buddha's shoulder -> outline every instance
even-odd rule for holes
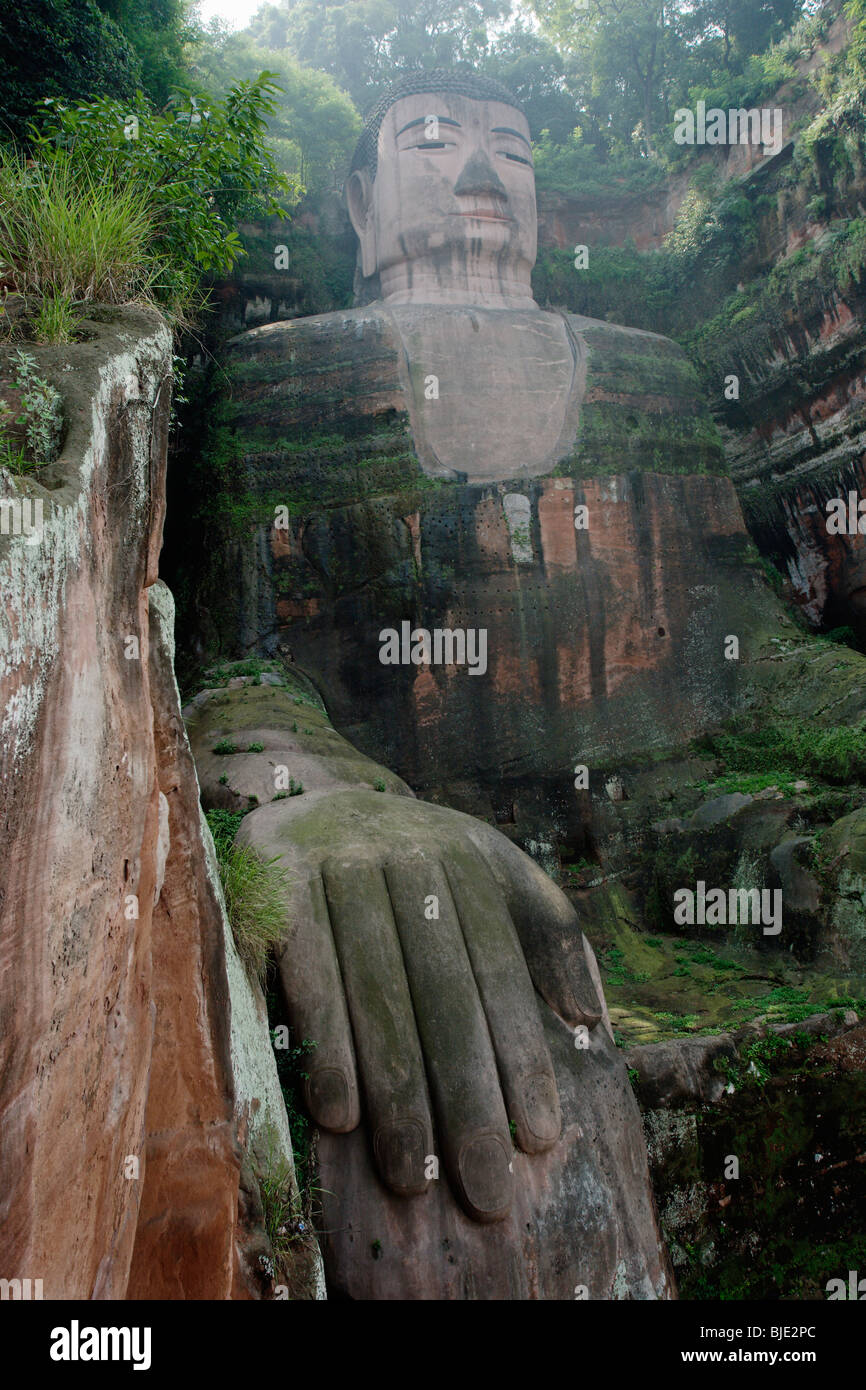
[[[320,429],[356,434],[384,415],[405,414],[406,406],[400,369],[399,348],[390,319],[373,306],[275,322],[252,329],[230,340],[230,371],[234,381],[233,398],[238,416],[257,426],[276,429],[281,435],[293,429]]]
[[[574,338],[580,343],[586,371],[575,454],[583,467],[597,467],[599,472],[610,471],[627,459],[630,466],[657,472],[720,472],[725,467],[720,437],[709,415],[705,393],[698,374],[687,353],[672,339],[646,331],[567,312],[564,317]]]
[[[623,393],[640,392],[664,395],[670,402],[695,397],[700,391],[699,378],[690,360],[680,344],[669,338],[658,334],[568,312],[565,317],[573,334],[582,341],[586,349],[588,382],[600,388],[608,380],[612,388]]]
[[[311,366],[337,353],[343,361],[397,351],[391,319],[376,304],[365,307],[333,311],[325,314],[277,321],[248,330],[230,340],[229,348],[235,357],[248,358],[289,357],[301,366],[306,358]]]

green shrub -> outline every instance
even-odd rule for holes
[[[16,288],[39,285],[83,299],[123,302],[133,297],[153,299],[181,326],[199,311],[206,299],[200,281],[208,273],[228,273],[243,250],[235,224],[242,217],[281,214],[275,193],[297,198],[297,186],[279,172],[264,139],[277,90],[266,71],[254,80],[235,83],[222,101],[178,94],[163,112],[154,111],[141,93],[132,103],[105,98],[71,107],[48,98],[40,129],[34,129],[36,162],[23,170],[14,155],[11,185],[24,209],[24,232],[17,233],[10,261]],[[64,264],[60,248],[80,255],[86,240],[77,223],[90,223],[110,253],[107,268],[101,252],[93,268],[87,261]],[[49,190],[48,234],[38,237],[31,211],[40,187]],[[58,183],[65,194],[65,214],[61,210]],[[40,254],[46,244],[52,257]]]
[[[20,396],[20,410],[17,416],[6,400],[0,398],[0,463],[19,474],[55,459],[59,451],[62,432],[62,399],[58,391],[37,374],[38,364],[33,357],[19,349],[11,355],[12,386]]]
[[[49,96],[81,101],[109,93],[117,99],[132,100],[141,78],[141,66],[131,46],[113,19],[102,13],[94,0],[28,0],[3,6],[0,15],[0,130],[18,140],[24,140],[39,103]]]
[[[299,795],[304,794],[304,788],[302,783],[295,783],[294,778],[290,776],[289,783],[289,790],[277,792],[271,800],[285,799]]]
[[[828,630],[824,635],[827,640],[841,645],[845,645],[856,649],[856,638],[853,629],[848,624]]]
[[[212,809],[207,812],[206,816],[214,841],[218,857],[232,847],[237,830],[243,818],[243,814],[220,809]]]
[[[763,1086],[772,1074],[774,1064],[781,1058],[789,1056],[794,1046],[790,1040],[772,1032],[767,1034],[742,1047],[734,1060],[728,1057],[715,1058],[714,1070],[725,1078],[728,1083],[738,1089],[748,1085]]]

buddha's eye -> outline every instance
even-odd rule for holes
[[[510,161],[519,163],[528,167],[532,167],[532,161],[529,159],[519,155],[506,151],[497,152]]]
[[[406,147],[409,149],[416,150],[422,153],[433,151],[440,151],[454,146],[454,142],[425,140],[419,144]]]

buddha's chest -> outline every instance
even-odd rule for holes
[[[465,474],[468,481],[537,476],[549,471],[574,438],[583,376],[581,350],[559,315],[538,310],[495,310],[424,306],[405,306],[389,310],[396,328],[416,448],[423,467],[432,475]]]

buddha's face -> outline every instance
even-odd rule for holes
[[[366,173],[352,175],[348,189],[350,214],[361,241],[364,274],[380,273],[384,298],[417,297],[419,284],[423,285],[422,298],[447,300],[450,291],[474,290],[484,298],[529,294],[529,275],[537,254],[537,222],[534,177],[529,131],[525,117],[509,104],[445,94],[421,94],[401,98],[387,111],[378,136],[378,169],[372,185]]]

